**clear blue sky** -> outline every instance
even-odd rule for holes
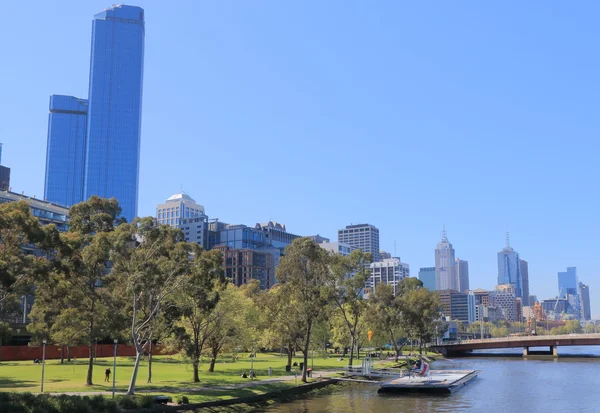
[[[598,216],[600,56],[599,2],[568,3],[555,1],[456,2],[260,1],[137,1],[146,11],[146,50],[140,185],[140,214],[152,216],[156,205],[182,188],[206,207],[207,214],[227,222],[251,225],[271,219],[285,223],[289,231],[303,235],[320,234],[335,239],[337,229],[351,223],[369,222],[380,228],[382,248],[398,254],[416,276],[419,267],[433,265],[433,252],[444,223],[459,258],[469,260],[472,287],[494,288],[497,277],[496,253],[504,247],[504,232],[511,232],[512,246],[529,262],[531,291],[541,299],[557,295],[557,272],[576,265],[581,280],[590,284],[594,315],[600,315],[600,276],[596,246],[600,232]],[[0,141],[5,142],[3,163],[12,167],[12,190],[42,197],[43,191],[49,94],[87,95],[92,15],[111,5],[110,1],[63,1],[3,3],[0,121]]]

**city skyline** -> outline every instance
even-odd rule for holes
[[[469,19],[448,5],[429,10],[425,5],[382,5],[382,11],[339,7],[341,4],[274,5],[259,15],[247,6],[185,4],[186,16],[160,2],[140,1],[157,31],[147,39],[139,215],[154,216],[154,208],[183,185],[199,202],[233,222],[251,222],[272,217],[297,232],[335,237],[336,230],[351,222],[373,222],[381,231],[381,249],[395,251],[414,268],[431,266],[431,244],[439,238],[439,225],[445,222],[462,257],[468,258],[471,286],[492,289],[496,280],[496,251],[507,228],[513,235],[514,246],[529,262],[530,292],[541,299],[557,295],[556,286],[544,281],[566,266],[577,266],[580,276],[591,287],[593,315],[599,313],[593,298],[600,282],[589,247],[597,225],[591,208],[598,196],[586,190],[598,168],[590,155],[595,152],[595,125],[589,116],[596,89],[584,81],[595,63],[583,67],[584,75],[572,77],[567,62],[588,59],[593,43],[568,21],[559,37],[549,16],[542,16],[542,27],[530,26],[532,11],[525,8],[512,23],[517,31],[505,29],[503,13],[489,14],[488,6],[475,5]],[[8,100],[0,103],[7,122],[3,125],[4,163],[12,168],[12,190],[42,197],[49,94],[56,93],[85,97],[89,71],[89,17],[111,4],[93,1],[84,4],[66,0],[60,10],[43,3],[32,9],[14,2],[4,6],[9,15],[27,15],[31,23],[53,36],[47,39],[32,35],[15,22],[7,21],[0,33],[15,40],[5,50],[11,65],[1,69],[7,83]],[[402,189],[383,203],[367,203],[365,189],[375,189],[378,194],[398,185]],[[313,172],[273,174],[273,165],[282,159]],[[235,191],[226,191],[227,184],[243,177],[251,164],[253,184]],[[374,168],[356,168],[357,161],[384,147]],[[515,182],[511,197],[500,198],[491,182]],[[473,34],[478,24],[497,27],[480,45]],[[298,26],[277,24],[273,16],[283,12],[298,16]],[[462,199],[460,205],[445,203],[443,209],[428,201],[432,195]],[[436,28],[435,33],[423,33],[416,21],[427,14]],[[443,162],[450,176],[442,186],[438,171],[423,166]],[[328,16],[341,10],[349,25],[338,23],[332,32]],[[372,16],[359,36],[348,36],[364,15]],[[415,21],[399,27],[391,19],[398,14],[416,17]],[[577,206],[550,202],[555,194],[580,201]],[[549,49],[532,47],[521,39],[539,38]],[[270,147],[272,155],[258,161],[249,156]],[[389,54],[403,37],[415,40],[401,44],[404,53]],[[205,155],[221,152],[225,141],[231,149],[226,158]],[[331,61],[327,50],[338,49],[341,66]],[[198,179],[198,174],[218,171],[220,179]],[[404,163],[400,173],[394,165],[400,152]],[[325,176],[344,177],[334,184],[326,184]],[[555,15],[577,13],[563,5]],[[555,82],[556,78],[569,78],[569,88]],[[370,47],[348,47],[359,39]],[[309,25],[315,30],[308,35],[300,28]],[[463,39],[474,49],[466,54]],[[314,55],[322,57],[323,65],[315,64]],[[505,73],[518,73],[508,82]],[[589,18],[579,12],[577,22]],[[43,76],[33,70],[43,65]],[[539,64],[547,69],[540,78]],[[556,56],[571,56],[556,63]],[[446,34],[441,44],[438,30]],[[568,135],[572,145],[562,144]],[[372,150],[360,143],[372,142]],[[274,191],[286,195],[265,196]],[[591,148],[581,154],[581,145]],[[399,123],[396,114],[405,113]],[[571,102],[568,107],[555,102]]]

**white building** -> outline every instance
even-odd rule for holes
[[[372,225],[368,224],[359,224],[357,225],[353,225],[347,226],[343,229],[338,230],[338,242],[344,243],[352,246],[352,247],[361,249],[363,252],[372,254],[373,262],[379,261],[379,229]]]
[[[339,242],[323,242],[317,245],[321,246],[320,247],[328,251],[345,256],[350,255],[356,248],[351,246],[351,245]]]
[[[180,225],[180,220],[184,218],[191,218],[203,216],[205,215],[204,207],[196,203],[188,194],[183,192],[176,194],[167,199],[166,203],[157,206],[156,217],[157,221],[161,224],[169,225],[174,228],[178,228]]]
[[[384,283],[393,286],[394,290],[394,294],[396,294],[398,288],[398,284],[405,278],[410,277],[410,272],[409,265],[401,262],[400,258],[393,258],[371,263],[369,266],[371,274],[365,285],[364,295],[366,299],[368,296],[380,283]]]

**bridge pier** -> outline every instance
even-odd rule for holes
[[[523,347],[523,356],[525,357],[533,355],[550,355],[554,357],[558,357],[558,355],[557,346],[553,345],[550,345],[548,351],[533,351],[527,346]]]

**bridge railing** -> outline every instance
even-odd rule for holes
[[[408,371],[406,369],[396,368],[382,368],[380,369],[370,369],[369,376],[376,377],[404,377]],[[363,375],[363,368],[360,366],[356,366],[348,367],[348,366],[344,368],[346,375]]]
[[[459,340],[448,342],[438,343],[429,343],[430,347],[454,345],[466,344],[487,343],[507,342],[514,341],[533,341],[548,340],[583,339],[600,339],[600,334],[577,334],[555,335],[545,335],[523,336],[513,336],[484,339],[475,339]]]

